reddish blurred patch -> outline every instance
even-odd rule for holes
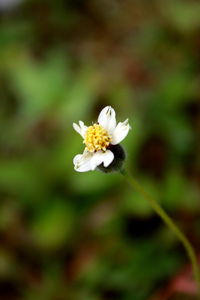
[[[169,284],[160,291],[152,296],[149,300],[167,300],[172,299],[176,294],[180,298],[174,298],[177,299],[183,299],[181,295],[188,295],[188,298],[183,298],[186,299],[191,299],[191,300],[196,298],[196,294],[197,290],[196,284],[193,278],[193,274],[192,271],[191,266],[187,265],[180,272],[180,273],[175,276],[169,283]],[[199,257],[199,263],[200,261],[200,255]]]

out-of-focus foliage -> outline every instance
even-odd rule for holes
[[[154,214],[148,204],[128,186],[118,174],[106,174],[95,172],[82,174],[74,172],[72,162],[73,156],[83,151],[82,139],[72,130],[72,122],[82,120],[89,124],[96,119],[100,109],[111,104],[117,112],[118,121],[129,117],[132,130],[123,144],[127,153],[126,167],[138,178],[146,189],[155,196],[186,233],[199,254],[200,247],[200,188],[200,17],[200,1],[158,0],[153,1],[111,0],[56,0],[0,1],[0,195],[0,299],[5,300],[65,300],[146,300],[155,295],[155,299],[159,299],[160,290],[169,290],[170,283],[182,272],[188,261],[184,251],[176,239]]]

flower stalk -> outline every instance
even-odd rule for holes
[[[163,221],[172,231],[183,245],[190,260],[192,265],[194,275],[197,285],[198,295],[198,299],[200,299],[200,270],[198,264],[198,263],[195,252],[191,244],[187,238],[184,234],[178,227],[171,218],[163,209],[156,200],[149,195],[137,181],[124,170],[119,171],[125,178],[139,194],[140,194],[149,202],[151,206],[154,210],[160,217]]]

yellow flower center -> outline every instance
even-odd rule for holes
[[[86,145],[86,149],[90,152],[94,152],[100,150],[106,151],[106,149],[109,145],[111,141],[111,137],[107,131],[100,125],[96,124],[94,124],[87,129],[83,143]]]

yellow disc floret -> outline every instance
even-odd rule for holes
[[[111,141],[111,137],[107,131],[100,125],[96,124],[93,125],[88,127],[87,132],[86,130],[85,137],[83,142],[86,146],[86,149],[90,152],[94,152],[100,150],[106,151],[106,149],[109,145]]]

